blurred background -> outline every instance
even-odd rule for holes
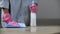
[[[53,26],[51,25],[55,26],[59,26],[60,24],[60,0],[37,0],[39,5],[39,10],[37,14],[37,25],[40,26],[46,26],[44,25],[49,26]]]

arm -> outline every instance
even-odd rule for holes
[[[0,0],[0,8],[3,8],[3,12],[5,13],[9,12],[9,0]]]
[[[9,13],[9,10],[5,8],[3,10],[4,14],[7,13]]]
[[[7,23],[12,20],[11,17],[11,15],[9,13],[9,1],[7,0],[0,0],[1,4],[0,2],[0,6],[3,10],[4,15],[3,16],[3,21],[7,22]]]

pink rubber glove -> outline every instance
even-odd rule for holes
[[[19,26],[20,25],[16,22],[13,22],[10,14],[9,13],[5,13],[3,17],[3,20],[8,24],[15,26]]]
[[[3,17],[3,21],[7,22],[8,23],[10,21],[12,21],[11,15],[9,13],[5,13]]]
[[[30,12],[31,11],[35,13],[37,13],[38,9],[38,5],[34,4],[33,7],[31,4],[30,8]]]

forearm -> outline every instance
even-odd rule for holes
[[[9,9],[4,8],[3,11],[5,13],[9,13]]]

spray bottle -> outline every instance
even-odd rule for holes
[[[31,10],[31,15],[30,13],[31,18],[30,22],[30,26],[36,26],[36,13]],[[35,4],[34,0],[32,2],[32,6],[34,6],[34,2]]]

